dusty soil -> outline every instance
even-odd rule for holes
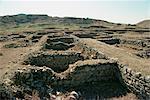
[[[107,55],[107,56],[116,58],[120,61],[119,62],[130,66],[133,70],[138,72],[139,71],[146,75],[149,75],[150,71],[150,60],[148,59],[143,59],[134,55],[123,49],[118,48],[114,46],[108,45],[104,43],[96,41],[97,40],[89,39],[82,39],[81,41],[85,42],[85,44],[91,46],[89,47],[95,48]]]
[[[46,40],[47,36],[43,36],[38,43],[34,44],[33,46],[20,48],[4,48],[4,45],[10,43],[10,41],[8,42],[0,43],[0,50],[3,55],[1,56],[0,57],[0,70],[1,68],[0,72],[1,73],[0,75],[0,79],[2,75],[3,77],[4,73],[5,73],[9,70],[10,70],[14,69],[12,65],[14,64],[18,64],[19,63],[23,60],[25,55],[27,55],[31,52],[38,51],[41,47],[41,46],[44,42]]]

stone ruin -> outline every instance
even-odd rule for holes
[[[2,92],[5,94],[3,97],[7,96],[9,99],[13,99],[15,97],[20,98],[24,98],[25,94],[32,95],[32,91],[36,91],[41,99],[50,98],[54,97],[57,100],[56,98],[66,98],[57,92],[61,92],[70,96],[71,91],[76,91],[79,96],[72,95],[73,100],[81,99],[91,100],[96,97],[98,99],[102,99],[111,97],[116,96],[121,96],[127,94],[128,92],[132,92],[136,94],[143,99],[150,99],[150,78],[144,77],[139,73],[135,73],[124,65],[122,65],[114,59],[107,56],[99,51],[84,44],[80,40],[80,39],[72,35],[63,36],[59,36],[49,35],[48,38],[39,51],[32,52],[24,57],[24,61],[21,61],[21,63],[15,65],[18,69],[8,73],[3,77],[3,87],[5,87],[8,92]],[[40,36],[33,36],[34,40],[40,38]]]
[[[39,53],[34,53],[29,55],[28,57],[24,62],[24,64],[28,65],[28,64],[42,67],[43,66],[49,67],[55,71],[56,72],[61,72],[66,70],[67,69],[68,69],[69,64],[72,64],[79,60],[82,60],[83,58],[80,53],[76,52],[56,52],[52,53],[44,52],[37,52]]]
[[[74,38],[64,37],[58,37],[60,38],[56,38],[48,39],[46,44],[45,45],[45,49],[59,50],[66,50],[74,46],[75,45],[73,39]]]

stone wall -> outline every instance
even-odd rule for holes
[[[59,42],[60,41],[64,43],[68,43],[69,44],[74,43],[74,39],[70,37],[66,37],[68,36],[64,37],[66,36],[63,37],[51,38],[47,40],[47,43],[55,42]]]
[[[68,65],[74,63],[79,60],[82,60],[83,58],[80,53],[74,52],[68,52],[52,53],[40,52],[38,53],[32,53],[29,55],[27,57],[24,62],[25,64],[29,64],[39,66],[46,66],[52,68],[54,71],[59,72],[66,70],[68,67]]]
[[[81,50],[82,52],[82,54],[87,55],[85,56],[89,59],[107,59],[109,58],[102,53],[103,52],[98,51],[94,48],[92,48],[79,42],[77,45]]]
[[[74,42],[74,38],[66,36],[62,37],[58,37],[47,39],[47,41],[44,46],[45,49],[58,50],[66,50],[74,46],[75,45]]]
[[[45,67],[37,67],[39,66],[34,67],[29,65],[25,67],[22,66],[20,67],[24,67],[23,68],[13,71],[10,73],[5,75],[4,78],[3,82],[7,88],[9,90],[10,90],[14,98],[15,97],[24,98],[24,97],[26,93],[28,94],[32,94],[32,91],[36,90],[38,93],[40,97],[44,97],[48,95],[48,94],[52,92],[51,84],[54,80],[54,72],[51,68]]]
[[[55,42],[48,44],[47,42],[44,46],[45,49],[58,50],[66,50],[74,46],[74,44],[69,44],[61,42]]]
[[[76,46],[80,49],[82,54],[87,57],[85,58],[88,59],[106,59],[106,60],[110,58],[106,56],[105,55],[105,54],[101,52],[94,48],[91,48],[91,47],[87,45],[82,43],[79,38],[73,35],[70,35],[70,37],[74,38],[74,40],[76,44]]]
[[[108,82],[112,81],[117,80],[116,72],[117,70],[117,63],[109,60],[95,59],[97,60],[90,60],[78,61],[75,63],[69,66],[69,68],[65,71],[59,74],[57,74],[55,75],[62,79],[54,83],[55,86],[68,87],[73,87],[82,85],[86,83],[99,82],[104,81],[102,82],[107,82],[108,80]]]
[[[143,41],[145,40],[135,40],[131,39],[133,40],[130,39],[126,40],[128,39],[124,40],[126,39],[121,39],[120,42],[120,44],[127,44],[141,47],[146,47],[147,46],[145,42]]]
[[[140,51],[136,53],[135,54],[140,57],[142,58],[146,58],[146,59],[150,58],[150,49],[142,51]]]
[[[124,81],[130,90],[139,96],[139,98],[143,99],[148,100],[150,99],[150,76],[145,76],[147,77],[143,76],[140,72],[135,72],[133,71],[127,66],[119,64],[118,66],[122,75],[122,77],[123,81]]]

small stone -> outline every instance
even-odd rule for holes
[[[121,68],[123,68],[125,66],[121,64],[120,67]]]
[[[60,95],[60,91],[59,93],[57,90],[56,95]]]
[[[30,64],[26,65],[29,67],[30,67]]]
[[[44,68],[41,70],[44,72],[47,70]]]
[[[146,82],[150,83],[150,76],[146,76],[145,79]]]
[[[130,80],[127,82],[130,84],[132,84],[132,81]]]
[[[143,76],[142,75],[139,79],[143,81],[145,80],[145,77]]]
[[[71,91],[73,92],[69,93],[77,98],[79,98],[79,96],[77,92],[73,91]]]
[[[131,73],[131,68],[127,68],[127,72],[130,73]]]
[[[141,77],[141,72],[137,72],[136,74],[135,72],[135,77],[137,78]]]

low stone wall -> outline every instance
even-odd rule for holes
[[[119,64],[118,66],[122,75],[122,78],[124,82],[125,82],[129,89],[139,96],[139,98],[143,99],[148,100],[150,99],[150,76],[146,76],[146,77],[140,74],[142,73],[138,72],[135,72],[133,71],[128,67],[124,65]]]
[[[109,60],[95,59],[97,60],[89,60],[79,61],[69,66],[69,68],[65,71],[61,73],[56,73],[56,76],[62,79],[60,80],[59,80],[53,83],[52,85],[59,86],[66,88],[69,87],[73,87],[82,85],[86,83],[97,82],[108,82],[112,81],[117,80],[116,72],[117,70],[117,63]]]
[[[149,59],[150,57],[150,49],[144,51],[140,51],[136,53],[135,54],[140,57],[143,58]]]
[[[52,53],[40,52],[38,53],[32,53],[26,57],[26,60],[25,58],[24,64],[29,64],[39,66],[46,66],[52,68],[54,71],[59,72],[66,70],[68,68],[69,64],[72,64],[79,60],[82,60],[83,58],[80,53],[74,52],[68,52]]]
[[[54,42],[49,44],[47,43],[44,45],[44,49],[59,50],[66,50],[74,46],[74,44],[69,44],[61,42]]]
[[[108,59],[108,57],[103,54],[103,53],[99,51],[94,48],[92,48],[79,42],[77,45],[81,50],[82,52],[82,54],[86,55],[87,59]]]
[[[79,38],[73,35],[70,35],[70,37],[74,38],[74,40],[76,44],[76,46],[80,49],[82,54],[87,57],[84,59],[107,59],[105,60],[109,59],[109,57],[105,56],[105,54],[101,52],[94,48],[92,48],[85,44],[81,42]]]
[[[146,47],[147,46],[145,42],[143,41],[145,40],[132,40],[128,39],[130,40],[125,39],[121,39],[120,42],[120,44],[127,44],[141,47]]]
[[[64,36],[62,37],[58,37],[47,39],[47,40],[44,46],[45,49],[59,50],[66,50],[74,46],[75,45],[74,40],[74,38],[68,36]]]
[[[63,36],[65,37],[59,37],[55,38],[57,37],[49,39],[48,38],[47,43],[55,42],[59,42],[60,41],[64,43],[68,43],[69,44],[74,43],[74,39],[71,37],[67,37]]]
[[[7,89],[10,90],[13,96],[12,97],[15,97],[24,98],[24,97],[26,93],[28,94],[32,94],[32,93],[35,89],[38,93],[40,97],[44,97],[48,95],[48,94],[52,92],[53,89],[51,88],[51,84],[54,80],[54,72],[51,68],[45,67],[37,67],[39,66],[34,67],[29,65],[30,66],[23,67],[22,65],[23,68],[13,71],[10,73],[5,75],[4,77],[3,84],[5,84],[6,87],[7,85]],[[10,99],[13,100],[12,98]]]

